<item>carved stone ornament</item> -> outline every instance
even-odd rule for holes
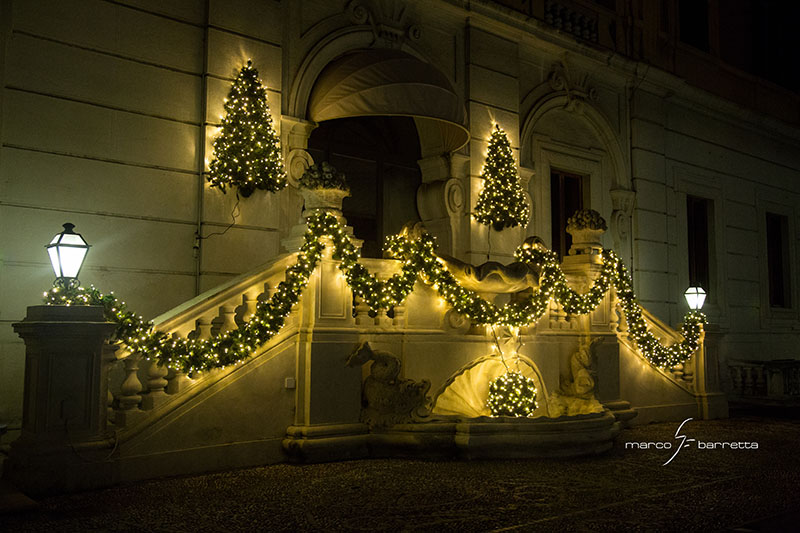
[[[486,262],[480,265],[473,265],[451,257],[442,255],[440,258],[448,270],[456,279],[460,285],[470,290],[485,293],[514,293],[526,290],[532,287],[538,287],[539,271],[526,263],[516,262],[505,265],[492,261]]]
[[[287,171],[287,176],[290,184],[297,189],[299,180],[307,169],[314,164],[313,158],[306,150],[300,149],[294,149],[289,152],[286,165]]]
[[[452,215],[462,214],[465,204],[465,193],[464,188],[459,179],[451,179],[447,181],[445,188],[446,205],[448,212]]]
[[[446,313],[444,323],[447,328],[455,330],[464,333],[468,330],[471,324],[470,319],[451,308]]]
[[[395,424],[412,422],[425,414],[425,406],[428,401],[427,394],[430,388],[430,383],[427,379],[420,382],[398,379],[401,364],[400,359],[388,352],[373,350],[368,342],[363,342],[350,356],[347,361],[347,366],[360,366],[369,361],[373,361],[370,372],[363,384],[361,421],[369,425],[371,429],[382,429]]]
[[[565,62],[561,61],[553,65],[551,72],[548,77],[548,81],[553,91],[559,92],[563,92],[567,98],[567,102],[564,106],[565,110],[572,112],[583,113],[583,105],[586,100],[595,101],[599,98],[596,88],[588,86],[587,74],[577,75],[570,72]]]
[[[362,25],[369,24],[373,31],[375,42],[389,48],[400,48],[405,41],[418,41],[422,35],[421,27],[407,21],[405,2],[398,0],[385,0],[381,2],[371,2],[364,0],[351,0],[347,5],[345,10],[352,24]]]
[[[591,368],[592,364],[592,348],[603,338],[590,339],[586,338],[581,340],[578,348],[570,358],[570,375],[566,377],[562,376],[560,390],[552,394],[549,405],[551,416],[569,416],[602,412],[603,408],[599,401],[595,398],[595,384],[594,373]]]
[[[635,192],[623,189],[612,189],[610,192],[612,201],[611,230],[615,245],[618,248],[628,240],[630,231],[630,220],[632,215],[635,198]]]

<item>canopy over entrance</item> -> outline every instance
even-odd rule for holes
[[[316,82],[311,95],[309,107],[309,118],[316,122],[349,117],[366,116],[408,116],[414,118],[420,131],[424,131],[426,137],[435,133],[442,151],[455,151],[467,143],[470,134],[465,126],[465,112],[460,99],[445,76],[432,66],[412,56],[400,51],[383,49],[353,51],[332,62],[323,70]]]

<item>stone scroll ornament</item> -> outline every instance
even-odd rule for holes
[[[360,366],[372,360],[370,374],[366,378],[363,387],[361,421],[369,425],[371,429],[378,429],[401,423],[408,423],[427,413],[422,413],[428,400],[426,395],[431,385],[429,381],[423,379],[421,382],[399,379],[401,361],[390,352],[373,350],[368,342],[364,342],[351,354],[347,361],[347,366]]]
[[[499,306],[462,285],[435,252],[435,238],[424,232],[414,235],[406,231],[387,239],[386,254],[402,263],[401,270],[386,280],[375,277],[360,261],[359,251],[341,220],[329,212],[321,210],[308,215],[303,245],[296,256],[295,264],[287,268],[284,280],[270,298],[259,302],[252,317],[237,327],[208,339],[173,337],[170,332],[156,330],[153,323],[132,312],[112,294],[104,294],[94,288],[63,289],[56,287],[45,293],[45,302],[52,305],[103,305],[108,320],[117,322],[116,338],[128,351],[139,353],[163,366],[190,374],[241,363],[252,355],[281,330],[287,317],[300,298],[326,247],[330,246],[349,287],[374,311],[387,310],[404,302],[418,280],[433,287],[454,310],[477,324],[500,325],[521,327],[537,322],[549,308],[551,300],[559,303],[567,314],[583,315],[596,309],[611,288],[615,291],[628,325],[627,333],[643,356],[659,368],[671,368],[687,360],[699,346],[706,317],[698,311],[690,311],[684,318],[682,328],[683,341],[665,347],[650,331],[634,295],[629,271],[612,250],[602,250],[600,273],[586,293],[581,294],[569,287],[556,253],[531,240],[526,241],[515,252],[516,259],[539,271],[539,284],[523,297]]]

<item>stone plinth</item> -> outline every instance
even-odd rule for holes
[[[116,324],[105,321],[102,306],[31,306],[24,321],[13,324],[14,329],[25,341],[26,351],[23,424],[20,438],[12,444],[9,460],[4,466],[5,474],[24,489],[38,492],[80,486],[81,462],[95,462],[95,451],[102,449],[102,455],[106,455],[111,442],[106,427],[108,396],[108,364],[115,349],[106,341],[114,332]]]

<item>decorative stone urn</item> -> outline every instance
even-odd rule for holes
[[[602,236],[605,230],[585,229],[570,229],[568,226],[567,231],[572,237],[572,245],[569,251],[569,255],[590,254],[598,254],[602,249]]]
[[[602,236],[607,228],[606,222],[598,212],[590,209],[581,209],[568,219],[566,230],[572,237],[572,245],[569,251],[569,255],[598,255],[602,253]]]
[[[304,200],[304,218],[313,212],[320,211],[326,211],[338,216],[342,216],[342,206],[344,198],[351,196],[350,191],[339,189],[330,189],[326,188],[320,189],[309,189],[301,188],[300,192]]]
[[[329,212],[338,217],[342,217],[342,207],[343,199],[351,195],[343,173],[339,172],[327,162],[311,165],[304,173],[298,182],[299,190],[305,201],[303,217],[307,218],[312,212],[323,211]]]

